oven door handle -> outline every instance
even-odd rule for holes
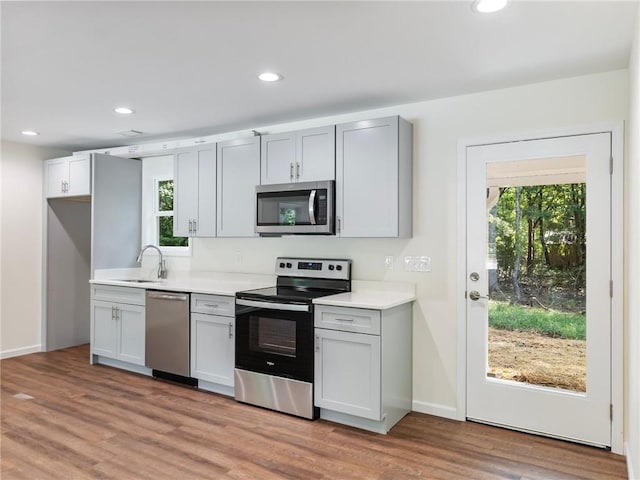
[[[260,308],[275,310],[292,311],[309,312],[310,310],[309,305],[303,304],[290,304],[280,303],[266,302],[250,300],[240,299],[236,299],[236,304],[239,305]]]
[[[308,207],[308,211],[311,225],[316,225],[315,210],[315,200],[317,191],[314,189],[312,189],[309,198]]]

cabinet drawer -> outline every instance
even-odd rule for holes
[[[145,306],[145,288],[128,287],[124,287],[107,285],[93,284],[91,291],[92,300],[95,300]]]
[[[315,306],[315,318],[314,323],[315,327],[320,328],[343,331],[362,333],[374,335],[380,335],[380,324],[381,316],[380,311],[355,308],[342,307],[322,306]]]
[[[231,317],[235,317],[235,297],[231,296],[210,295],[202,294],[191,294],[191,312],[208,314],[212,314]]]

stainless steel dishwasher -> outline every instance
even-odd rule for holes
[[[154,376],[184,383],[193,384],[194,379],[190,379],[190,297],[189,293],[147,290],[146,295],[146,315],[145,365],[153,370]]]

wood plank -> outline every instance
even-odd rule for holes
[[[89,366],[88,345],[44,353],[33,354],[0,361],[1,377],[1,474],[3,479],[119,479],[206,478],[227,479],[392,480],[418,477],[438,480],[465,479],[625,479],[627,474],[624,458],[599,449],[468,422],[460,422],[411,412],[385,436],[320,420],[314,422],[236,402],[228,397],[173,384],[99,365]]]

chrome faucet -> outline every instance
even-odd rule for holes
[[[167,279],[167,273],[165,261],[163,258],[162,252],[159,247],[151,244],[143,246],[137,257],[136,262],[140,263],[142,259],[143,254],[147,249],[152,248],[157,250],[160,258],[158,266],[157,277],[161,279]]]

